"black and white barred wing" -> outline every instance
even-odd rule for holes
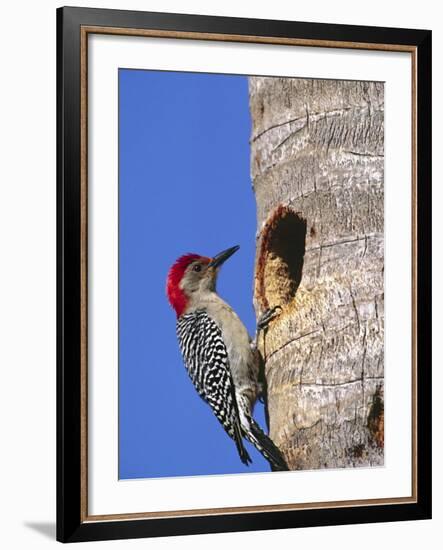
[[[250,463],[250,458],[243,445],[239,414],[235,394],[235,389],[230,370],[227,350],[222,338],[222,334],[220,329],[213,319],[212,320],[204,310],[199,310],[180,317],[177,322],[177,334],[181,351],[187,371],[198,393],[211,407],[215,415],[231,438],[235,441],[241,460],[246,464]]]

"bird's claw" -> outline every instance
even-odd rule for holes
[[[267,327],[272,320],[279,315],[282,309],[281,306],[278,305],[274,307],[266,310],[260,317],[257,323],[257,328],[260,330],[267,328]]]

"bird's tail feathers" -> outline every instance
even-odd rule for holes
[[[249,418],[249,430],[244,434],[250,442],[251,442],[270,464],[273,471],[288,471],[289,468],[281,452],[273,442],[270,437],[265,434],[253,418]]]
[[[244,465],[248,466],[252,461],[243,443],[241,430],[239,425],[237,423],[234,427],[234,436],[233,438],[235,442],[239,456]]]

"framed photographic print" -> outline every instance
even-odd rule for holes
[[[58,464],[57,539],[65,542],[431,518],[431,31],[62,7],[57,11],[58,133]]]

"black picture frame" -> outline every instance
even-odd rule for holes
[[[57,10],[57,540],[66,542],[289,528],[315,526],[428,519],[431,515],[431,31],[393,28],[356,26],[191,15],[64,7]],[[81,112],[81,27],[133,29],[262,37],[308,41],[323,41],[327,48],[337,42],[356,43],[369,46],[373,44],[407,46],[414,49],[416,57],[416,223],[417,231],[416,254],[416,344],[417,364],[416,387],[416,482],[417,490],[415,502],[308,509],[215,514],[199,516],[87,521],[82,510],[82,485],[85,481],[82,463],[86,452],[81,429],[85,395],[81,388],[85,381],[80,367],[82,358],[82,286],[81,222],[84,199],[81,188],[82,125]]]

